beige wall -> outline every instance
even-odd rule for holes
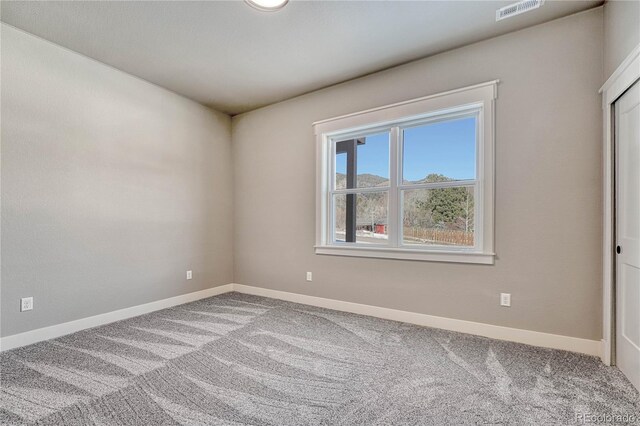
[[[3,24],[1,33],[2,207],[1,335],[4,336],[232,282],[232,180],[229,118],[177,95]],[[19,313],[19,298],[34,296],[34,311]],[[193,269],[194,280],[185,281],[185,270]]]
[[[634,48],[640,44],[640,0],[609,0],[604,6],[604,79],[606,80]]]
[[[235,282],[243,284],[486,323],[592,339],[601,338],[601,110],[598,89],[602,81],[603,45],[603,8],[590,11],[444,53],[234,117],[232,121],[235,192]],[[496,176],[496,249],[498,256],[494,266],[353,258],[315,255],[313,250],[315,223],[315,153],[311,122],[494,79],[501,79],[497,103]],[[512,292],[512,308],[499,308],[499,292]],[[305,271],[314,272],[314,282],[305,282]]]
[[[461,319],[593,339],[600,339],[601,115],[598,91],[604,73],[607,77],[638,41],[638,30],[632,18],[639,5],[613,1],[600,8],[421,60],[244,114],[230,119],[170,92],[2,24],[1,106],[2,110],[2,250],[0,335],[4,336],[232,282]],[[315,150],[311,125],[314,121],[498,78],[501,82],[497,104],[496,175],[496,265],[490,266],[319,256],[313,253],[315,221]],[[35,296],[35,311],[19,313],[19,297]],[[499,292],[512,292],[512,308],[498,307]],[[305,282],[305,271],[314,271],[314,282]],[[184,280],[186,269],[194,270],[194,280]]]

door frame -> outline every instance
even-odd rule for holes
[[[602,361],[607,365],[612,365],[615,361],[615,283],[615,189],[615,185],[614,116],[614,102],[640,78],[640,43],[631,52],[604,84],[599,91],[602,95],[602,103],[604,124],[603,129],[603,223],[603,240],[602,255],[603,275],[602,279],[603,287],[603,299],[602,312],[603,316]]]

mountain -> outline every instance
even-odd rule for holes
[[[357,174],[358,187],[372,187],[387,186],[389,183],[389,179],[381,176],[370,174]],[[336,188],[346,188],[346,175],[341,173],[336,173]]]
[[[358,187],[362,188],[367,187],[380,187],[389,185],[389,179],[384,177],[372,174],[365,173],[357,175]],[[421,179],[414,181],[405,180],[404,183],[419,184],[424,183],[445,182],[454,180],[443,175],[432,173]],[[341,173],[336,173],[336,188],[340,189],[342,188],[346,188],[346,175]]]
[[[405,180],[404,183],[419,184],[425,183],[446,182],[455,180],[441,174],[432,173],[421,179],[416,181],[411,181]]]

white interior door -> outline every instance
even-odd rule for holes
[[[636,388],[640,389],[640,82],[637,82],[616,101],[614,107],[615,118],[616,168],[616,236],[617,242],[616,253],[616,365],[626,375]]]

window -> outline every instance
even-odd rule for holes
[[[466,88],[314,123],[318,147],[317,229],[316,254],[493,264],[493,188],[494,184],[493,145],[493,114],[497,85],[496,81]]]

